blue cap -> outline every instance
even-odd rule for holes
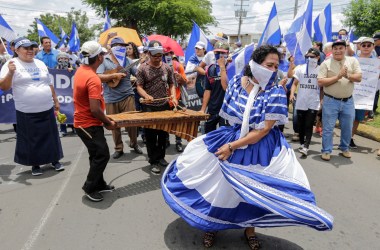
[[[24,37],[19,37],[21,38],[18,38],[14,40],[15,47],[17,50],[20,46],[23,47],[29,47],[33,45],[33,43],[28,39]]]
[[[115,37],[111,42],[110,44],[111,46],[112,47],[117,44],[126,45],[127,45],[121,37]]]

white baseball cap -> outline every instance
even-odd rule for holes
[[[82,46],[81,51],[80,53],[85,57],[93,58],[102,52],[107,54],[107,50],[101,46],[98,42],[92,41],[87,41],[89,42],[85,42]]]
[[[195,46],[195,48],[201,49],[205,49],[206,46],[204,42],[200,41],[198,41]]]

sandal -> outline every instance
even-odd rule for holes
[[[216,232],[206,232],[203,237],[203,243],[204,247],[208,248],[212,247],[215,241],[216,236]]]
[[[260,247],[260,243],[256,235],[250,236],[248,236],[246,232],[248,230],[245,230],[244,233],[245,236],[249,246],[251,250],[258,250]]]

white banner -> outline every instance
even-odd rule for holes
[[[380,60],[376,58],[358,58],[362,72],[362,81],[359,83],[355,83],[354,87],[353,96],[355,105],[355,109],[372,110],[374,102],[375,94],[378,88],[379,77],[380,71]]]

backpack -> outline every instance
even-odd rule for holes
[[[217,75],[216,72],[216,65],[214,64],[210,64],[212,65],[207,66],[205,71],[205,75],[202,75],[198,74],[196,81],[196,90],[199,97],[203,98],[204,90],[205,92],[205,88],[206,76],[209,81],[210,85],[216,84],[215,83],[216,80],[220,80],[220,76],[212,77],[212,75]]]

